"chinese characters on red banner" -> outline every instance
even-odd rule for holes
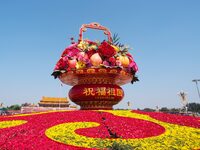
[[[104,96],[102,97],[107,96],[117,96],[122,97],[123,95],[123,90],[118,88],[110,88],[102,87],[98,87],[96,88],[84,88],[83,91],[83,95],[88,96]]]

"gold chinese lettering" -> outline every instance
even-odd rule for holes
[[[92,95],[93,97],[95,94],[94,89],[92,88],[84,88],[83,93],[84,95],[88,96]]]
[[[117,96],[123,96],[123,90],[121,89],[117,89]]]
[[[96,92],[98,95],[99,96],[106,96],[106,87],[98,87]]]
[[[115,96],[116,94],[115,93],[115,89],[113,88],[108,88],[107,91],[108,96]]]

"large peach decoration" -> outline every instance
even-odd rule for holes
[[[71,45],[65,49],[56,65],[52,74],[55,78],[59,78],[65,84],[73,86],[69,92],[69,98],[75,103],[81,106],[81,109],[87,110],[102,109],[113,109],[113,105],[117,104],[124,96],[124,91],[120,86],[131,82],[132,83],[138,80],[135,74],[138,69],[136,64],[132,56],[128,51],[129,48],[118,42],[119,39],[115,34],[112,38],[110,31],[105,27],[97,23],[92,23],[90,24],[83,24],[80,30],[79,39],[77,44],[72,37]],[[88,40],[83,40],[82,33],[86,31],[87,28],[95,29],[104,31],[104,34],[108,36],[108,39],[101,42],[96,42]]]

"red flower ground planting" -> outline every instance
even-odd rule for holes
[[[58,124],[69,122],[79,122],[83,121],[96,122],[101,122],[101,117],[97,112],[91,111],[70,111],[68,112],[59,112],[44,114],[35,115],[29,116],[15,117],[3,118],[5,117],[0,118],[0,121],[11,120],[24,120],[28,121],[27,123],[19,126],[9,128],[1,129],[0,130],[0,148],[4,150],[19,150],[23,149],[32,150],[39,149],[44,150],[55,149],[66,149],[66,148],[75,150],[80,148],[72,146],[67,146],[63,144],[53,141],[46,137],[45,132],[45,130],[49,128]]]
[[[139,111],[133,110],[135,111],[131,111],[134,112],[142,114],[145,114],[150,116],[155,119],[165,122],[176,124],[184,126],[187,126],[195,128],[200,128],[200,117],[184,116],[183,115],[171,114],[159,112],[147,112]]]
[[[133,138],[142,138],[160,135],[161,134],[166,130],[161,126],[152,122],[147,121],[138,119],[123,117],[115,116],[109,113],[101,112],[102,121],[101,122],[101,126],[95,128],[81,129],[77,130],[76,132],[79,134],[92,137],[105,138],[126,138],[124,139]]]
[[[45,135],[45,131],[49,128],[56,125],[64,123],[85,122],[95,122],[100,124],[99,126],[90,128],[78,129],[75,132],[80,135],[97,138],[109,138],[111,139],[116,138],[129,139],[139,138],[137,139],[156,136],[163,134],[165,132],[165,128],[153,122],[143,120],[139,119],[117,116],[107,112],[93,111],[68,111],[64,112],[54,112],[43,114],[38,114],[26,116],[18,116],[4,117],[0,117],[0,121],[23,120],[27,121],[27,123],[18,126],[6,128],[0,128],[0,150],[19,150],[24,149],[31,150],[36,149],[40,150],[59,149],[68,149],[73,150],[84,149],[88,149],[79,147],[62,144],[57,142],[50,139]],[[192,117],[188,116],[184,116],[168,114],[153,112],[149,112],[133,111],[134,113],[138,113],[148,115],[158,120],[175,124],[187,126],[195,128],[200,128],[200,123],[199,118]]]

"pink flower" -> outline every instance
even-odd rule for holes
[[[109,63],[107,61],[103,61],[103,65],[108,66],[109,66]]]
[[[137,64],[133,61],[129,64],[128,68],[131,69],[133,69],[136,73],[138,70]]]
[[[65,49],[61,56],[62,57],[66,56],[70,57],[74,57],[76,55],[78,55],[76,54],[80,52],[78,48],[77,47],[76,48],[77,44],[73,44],[71,45]]]
[[[128,56],[130,60],[134,61],[134,60],[131,54],[129,53],[125,54]]]
[[[88,55],[88,54],[84,52],[80,52],[76,55],[78,60],[86,62],[89,60]]]
[[[122,66],[121,62],[118,60],[116,60],[116,65],[118,66]]]

